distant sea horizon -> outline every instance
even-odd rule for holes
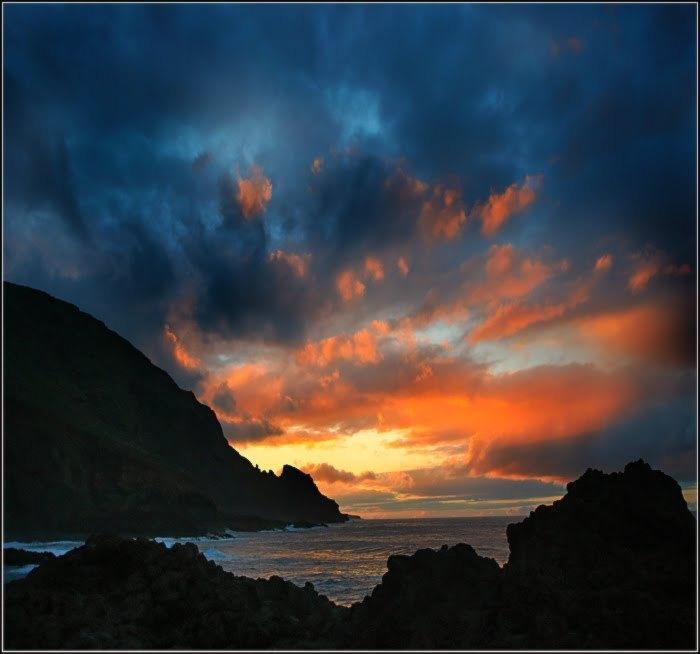
[[[170,547],[177,542],[194,542],[205,556],[236,575],[254,578],[267,578],[276,575],[301,586],[310,581],[319,592],[338,604],[348,605],[361,600],[378,584],[386,571],[388,557],[397,554],[410,555],[420,549],[465,543],[472,546],[478,554],[492,558],[502,565],[507,561],[509,552],[506,534],[506,525],[520,520],[525,516],[485,516],[457,517],[367,518],[321,527],[234,533],[230,538],[190,537],[178,538],[160,537],[155,539]],[[83,541],[58,540],[54,541],[7,541],[2,547],[15,547],[37,552],[46,551],[59,555],[81,545]],[[34,566],[23,566],[19,568],[4,568],[4,581],[8,582],[26,575]]]

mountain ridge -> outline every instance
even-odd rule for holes
[[[4,281],[5,411],[5,530],[10,537],[46,537],[87,534],[106,530],[135,535],[182,535],[224,529],[257,522],[257,528],[293,522],[337,522],[347,519],[334,501],[320,494],[311,477],[287,465],[280,476],[261,471],[229,445],[212,409],[198,401],[193,392],[181,389],[167,372],[154,364],[133,344],[78,307],[35,289]]]

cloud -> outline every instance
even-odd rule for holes
[[[201,365],[201,361],[196,357],[189,353],[185,347],[180,341],[178,337],[168,324],[164,326],[164,336],[172,345],[173,354],[178,364],[189,370],[196,369]]]
[[[562,303],[545,305],[528,305],[517,303],[500,305],[495,312],[470,332],[469,339],[471,343],[477,343],[483,340],[495,340],[514,335],[535,324],[546,322],[564,315],[567,309],[567,305]]]
[[[639,265],[629,278],[628,283],[628,288],[634,293],[639,293],[645,290],[650,280],[660,272],[660,264],[655,261],[645,261]]]
[[[489,470],[493,475],[504,476],[547,478],[568,481],[582,474],[588,466],[606,470],[618,470],[629,460],[632,452],[680,480],[691,480],[695,478],[696,447],[693,410],[688,395],[681,395],[668,405],[641,406],[625,418],[592,433],[584,433],[569,439],[558,441],[545,441],[512,445],[494,445],[472,468],[472,474],[478,474],[478,470]]]
[[[236,403],[234,395],[226,382],[222,382],[217,389],[211,400],[213,407],[221,411],[226,414],[233,414],[236,410]]]
[[[365,284],[355,276],[355,274],[350,270],[345,270],[339,274],[336,280],[336,287],[339,294],[343,301],[348,302],[357,297],[361,297],[365,292]]]
[[[684,264],[664,263],[668,260],[668,256],[663,252],[657,250],[649,249],[647,251],[635,253],[631,256],[632,260],[636,262],[633,270],[628,279],[627,287],[634,294],[638,294],[646,290],[648,285],[651,280],[658,276],[682,277],[690,274],[691,269],[688,263]]]
[[[254,419],[221,420],[222,427],[224,434],[229,441],[234,444],[241,444],[268,440],[273,437],[281,436],[285,433],[280,427],[273,424],[265,419]]]
[[[444,464],[440,466],[379,473],[371,472],[355,473],[337,469],[328,463],[302,465],[304,470],[312,475],[322,491],[336,497],[344,511],[359,513],[365,517],[395,517],[403,515],[451,515],[516,514],[526,512],[535,506],[561,496],[564,487],[561,483],[535,480],[502,479],[473,475],[464,465]]]
[[[432,194],[423,204],[420,215],[420,220],[426,233],[433,239],[444,239],[448,240],[456,238],[466,222],[467,218],[459,190],[438,185],[432,189]]]
[[[439,457],[446,447],[461,447],[475,467],[423,490],[436,494],[482,467],[496,474],[562,474],[588,455],[604,463],[642,448],[681,471],[689,448],[672,420],[693,398],[673,399],[674,378],[694,365],[695,270],[695,183],[692,138],[695,128],[695,24],[690,6],[619,8],[570,6],[564,20],[537,6],[418,7],[406,13],[392,7],[174,6],[78,6],[70,11],[39,5],[12,5],[5,14],[4,264],[7,278],[47,290],[105,321],[211,406],[225,383],[236,403],[215,409],[237,442],[255,443],[256,456],[297,456],[293,448],[322,441],[330,464],[354,471],[334,446],[363,429],[375,435],[380,459],[390,438],[399,457]],[[446,511],[440,499],[410,499],[406,480],[420,488],[420,474],[397,476],[365,491],[375,507]],[[655,450],[649,430],[639,443],[611,432],[628,414],[659,403]],[[319,348],[325,340],[332,363],[302,366],[296,358],[308,342]],[[373,340],[373,363],[358,365],[354,336],[366,329]],[[648,243],[664,252],[653,275],[641,269],[653,256],[630,259],[622,251],[638,251]],[[582,432],[617,446],[598,450],[577,444]],[[508,241],[497,245],[469,232],[473,220],[488,238],[508,232]],[[492,333],[476,347],[462,336],[469,328]],[[230,173],[240,161],[265,163],[238,178]],[[368,255],[380,262],[383,279],[364,267]],[[548,195],[541,196],[539,176],[523,177],[527,171],[542,171]],[[537,208],[537,219],[519,222],[513,216]],[[346,297],[335,284],[347,272]],[[614,257],[614,266],[595,266],[605,256]],[[551,57],[549,43],[559,44],[561,57]]]
[[[194,159],[192,163],[192,168],[196,171],[202,171],[210,165],[213,159],[213,156],[211,152],[204,151],[197,155]]]
[[[279,249],[271,252],[268,256],[268,260],[283,262],[294,272],[294,274],[301,278],[305,277],[307,270],[307,265],[310,255],[300,255],[283,251]]]
[[[521,298],[528,295],[555,275],[568,271],[568,261],[564,259],[557,262],[547,262],[527,255],[510,244],[491,246],[487,253],[484,268],[487,275],[479,281],[469,281],[466,286],[466,292],[469,303],[477,305],[486,303],[491,304],[500,300]],[[465,271],[472,273],[471,268],[467,266]]]
[[[611,357],[627,356],[654,364],[685,367],[693,365],[695,360],[695,322],[689,306],[683,302],[666,300],[654,303],[650,302],[639,305],[592,314],[575,319],[573,323],[584,338],[605,349]]]
[[[260,215],[265,211],[266,206],[272,198],[272,186],[271,182],[264,174],[263,169],[257,166],[252,166],[249,172],[249,178],[237,177],[237,185],[236,200],[244,217],[250,219]]]
[[[520,185],[514,183],[501,193],[492,192],[487,201],[482,205],[477,206],[473,213],[482,221],[482,233],[487,236],[494,236],[511,217],[524,211],[535,202],[542,179],[541,175],[535,176],[527,176]]]
[[[373,480],[378,477],[375,473],[368,471],[358,474],[339,469],[330,464],[326,463],[313,464],[309,463],[301,467],[302,470],[313,477],[316,482],[323,482],[333,484],[337,482],[350,483],[354,484],[366,480]]]
[[[506,244],[502,245],[493,245],[490,247],[486,264],[486,270],[489,276],[494,277],[503,275],[511,271],[513,265],[514,251],[512,244]]]
[[[378,362],[382,358],[377,348],[376,335],[366,328],[351,335],[342,335],[330,337],[315,343],[311,342],[306,344],[296,355],[296,362],[303,366],[325,367],[339,360],[350,361],[358,365],[364,365]]]
[[[612,267],[614,260],[613,255],[609,254],[604,254],[599,257],[596,261],[594,268],[595,271],[604,271],[608,270]]]
[[[380,281],[384,279],[384,269],[382,264],[377,258],[373,257],[368,257],[365,259],[364,270],[366,275],[375,281]]]

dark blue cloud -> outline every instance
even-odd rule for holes
[[[412,174],[431,183],[454,179],[468,208],[529,174],[544,174],[541,196],[529,220],[510,221],[502,237],[522,245],[547,243],[573,259],[597,256],[602,238],[617,234],[639,249],[649,242],[683,262],[693,256],[695,104],[694,17],[692,6],[445,6],[11,5],[5,9],[5,211],[9,278],[58,292],[124,329],[142,348],[153,343],[169,303],[194,278],[201,286],[196,313],[204,328],[228,334],[261,334],[271,339],[299,340],[334,296],[333,277],[351,258],[365,251],[394,251],[414,238],[418,206],[407,206],[385,190],[399,157]],[[262,225],[242,222],[233,201],[235,172],[260,164],[273,182],[273,197]],[[269,251],[280,246],[313,253],[314,277],[302,285],[266,262]],[[39,232],[56,235],[57,249],[14,256],[12,246]],[[474,248],[474,229],[438,261],[437,267],[463,258]],[[136,311],[145,304],[162,312],[156,319],[136,318]],[[315,156],[323,156],[327,165],[316,179],[308,169]],[[78,272],[65,276],[66,258]],[[75,242],[61,251],[62,238]],[[358,155],[343,157],[349,145]]]

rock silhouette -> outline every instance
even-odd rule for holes
[[[553,505],[540,507],[521,522],[508,527],[511,556],[504,569],[466,545],[420,550],[411,556],[391,556],[383,580],[365,600],[348,608],[336,606],[307,585],[302,589],[277,577],[254,581],[228,573],[199,554],[194,544],[169,549],[150,541],[98,536],[63,556],[41,564],[25,578],[6,586],[5,643],[9,648],[199,648],[506,649],[691,649],[695,647],[695,518],[690,514],[677,482],[639,460],[628,465],[622,473],[605,474],[591,469],[567,487],[567,494]]]
[[[335,606],[315,592],[310,584],[300,588],[277,577],[258,581],[231,575],[203,557],[194,544],[177,544],[171,548],[145,539],[132,540],[109,536],[89,538],[85,545],[37,568],[25,579],[7,584],[6,645],[19,647],[83,649],[106,648],[225,648],[234,643],[241,648],[280,648],[293,645],[313,648],[327,644],[326,634],[333,631],[341,613]]]
[[[35,564],[39,564],[45,561],[55,558],[55,554],[48,552],[34,552],[22,549],[14,548],[4,548],[3,553],[3,557],[4,565],[13,566],[22,566]]]
[[[312,523],[344,521],[336,503],[320,493],[310,477],[288,465],[280,476],[258,470],[228,444],[212,409],[198,402],[193,393],[180,389],[171,377],[120,336],[74,306],[34,289],[4,282],[5,461],[4,474],[5,537],[18,540],[85,537],[92,533],[107,531],[131,535],[193,535],[228,529],[270,528],[298,521]]]

